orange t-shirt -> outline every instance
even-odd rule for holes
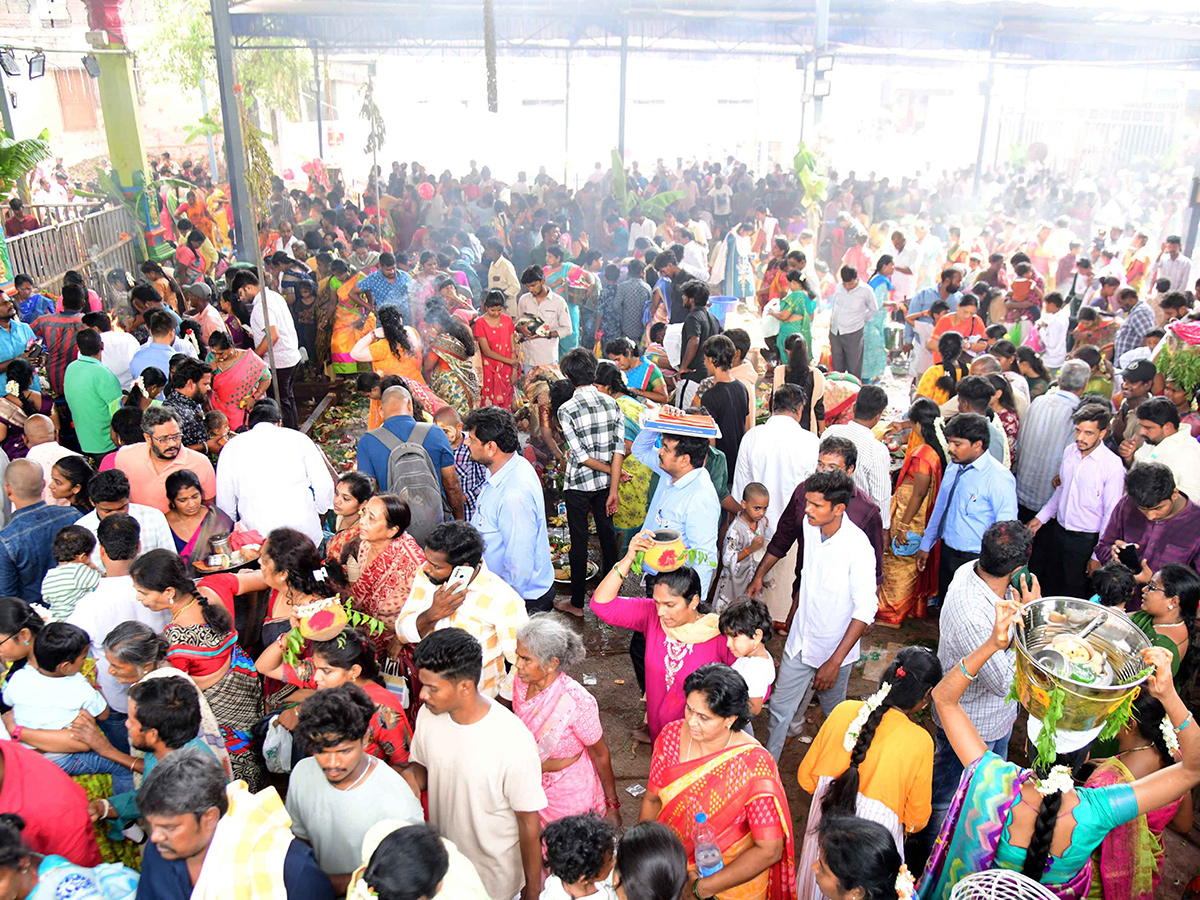
[[[913,722],[901,711],[892,709],[885,712],[859,769],[859,793],[884,804],[895,813],[907,832],[912,833],[924,828],[931,814],[931,795],[934,744],[929,732]],[[839,704],[824,723],[800,764],[798,778],[801,787],[810,793],[815,792],[820,776],[838,777],[850,766],[850,752],[843,747],[843,741],[850,724],[863,705],[863,701],[849,700]]]
[[[936,338],[949,331],[955,331],[964,337],[964,344],[972,339],[986,336],[986,328],[981,317],[977,315],[973,315],[969,323],[952,322],[952,314],[945,314],[938,322],[931,337]],[[940,353],[935,349],[933,353],[934,363],[941,363]]]

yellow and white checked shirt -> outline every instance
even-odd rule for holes
[[[515,665],[516,633],[528,620],[524,599],[514,589],[487,568],[486,563],[481,562],[479,572],[469,585],[463,604],[448,617],[437,621],[435,629],[455,627],[465,630],[481,643],[483,650],[482,676],[479,687],[480,693],[492,698],[498,695],[505,699],[512,698],[512,673],[506,671],[505,661]],[[402,640],[414,644],[421,640],[417,627],[417,617],[431,607],[437,586],[430,581],[422,568],[415,577],[410,595],[396,621],[396,631]]]

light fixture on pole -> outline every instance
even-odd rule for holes
[[[824,79],[817,79],[813,86],[813,98],[824,98],[830,96],[831,83]]]
[[[0,67],[7,76],[14,77],[22,74],[22,69],[15,57],[15,52],[9,48],[0,50]]]
[[[46,58],[44,53],[40,50],[27,58],[29,70],[29,77],[31,80],[43,77],[45,73]]]
[[[815,58],[815,71],[818,73],[824,73],[832,70],[834,62],[834,54],[818,54]]]
[[[100,77],[100,67],[97,58],[93,55],[87,55],[82,58],[82,64],[86,72],[91,78],[96,79]]]

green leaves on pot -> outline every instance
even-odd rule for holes
[[[1133,704],[1139,690],[1133,690],[1128,693],[1122,702],[1114,712],[1110,714],[1098,736],[1097,741],[1107,741],[1112,740],[1133,716]]]
[[[1042,729],[1036,740],[1037,753],[1036,768],[1046,772],[1055,764],[1057,757],[1057,726],[1063,715],[1065,703],[1066,693],[1062,687],[1057,687],[1050,693],[1050,702],[1045,715],[1042,720]]]

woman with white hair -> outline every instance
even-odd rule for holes
[[[516,662],[512,710],[536,737],[542,768],[542,785],[549,803],[540,813],[542,825],[566,816],[594,812],[602,815],[616,827],[620,826],[619,802],[608,747],[603,734],[595,697],[562,670],[582,662],[585,652],[581,636],[550,613],[535,615],[517,633]]]

